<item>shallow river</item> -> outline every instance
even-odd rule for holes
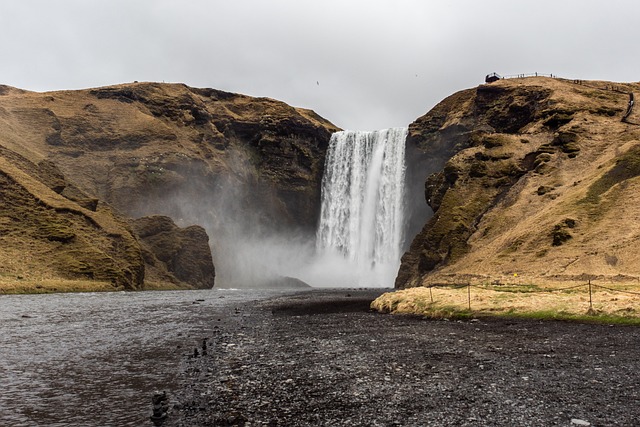
[[[211,290],[203,291],[56,294],[44,295],[0,295],[0,426],[150,426],[151,398],[154,390],[175,391],[179,365],[183,355],[192,351],[211,330],[216,311],[227,305],[240,305],[249,301],[268,297],[275,292]]]

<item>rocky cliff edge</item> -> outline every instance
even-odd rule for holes
[[[425,185],[425,198],[434,213],[403,257],[396,283],[397,288],[444,283],[557,282],[595,278],[602,280],[637,281],[640,274],[640,128],[637,111],[627,115],[631,93],[640,93],[640,85],[534,77],[498,81],[454,94],[410,125],[408,144],[422,159],[429,173]]]

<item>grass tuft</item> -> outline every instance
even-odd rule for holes
[[[371,308],[384,313],[417,315],[437,319],[504,318],[518,318],[540,320],[557,320],[590,323],[629,325],[640,325],[640,284],[621,286],[617,289],[592,288],[591,305],[588,285],[542,287],[536,284],[491,285],[486,284],[481,286],[441,286],[412,288],[383,294],[371,303]]]

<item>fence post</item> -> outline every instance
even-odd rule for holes
[[[470,289],[471,291],[471,285],[469,281],[468,286],[468,307],[471,312],[471,294]]]
[[[429,286],[430,295],[431,303],[433,303],[432,287],[434,286]]]
[[[593,310],[592,305],[592,288],[590,279],[588,280],[589,292],[589,302],[590,306],[589,311],[591,312]]]

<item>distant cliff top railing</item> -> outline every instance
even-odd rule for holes
[[[589,81],[578,79],[572,79],[560,77],[556,74],[534,73],[528,73],[502,76],[494,72],[485,76],[485,83],[491,83],[498,80],[507,79],[519,79],[533,77],[548,77],[569,82],[571,82],[595,89],[604,90],[627,94],[630,92],[624,89],[623,86],[603,82],[603,84],[598,84],[593,81]]]
[[[633,92],[625,89],[624,86],[620,85],[605,83],[601,84],[591,81],[587,81],[579,79],[573,79],[561,78],[554,74],[534,73],[528,73],[512,75],[502,76],[494,72],[485,76],[485,83],[492,83],[499,80],[506,79],[511,79],[533,77],[548,77],[571,82],[594,89],[608,91],[628,95],[629,99],[626,111],[621,119],[622,122],[633,125],[640,126],[640,124],[629,120],[629,118],[633,112],[635,101]]]
[[[505,79],[521,78],[532,77],[544,77],[557,78],[557,75],[552,74],[536,73],[538,72],[532,73],[518,74],[514,75],[510,75],[502,76],[494,72],[486,75],[485,80],[486,83],[491,83],[498,80]]]

